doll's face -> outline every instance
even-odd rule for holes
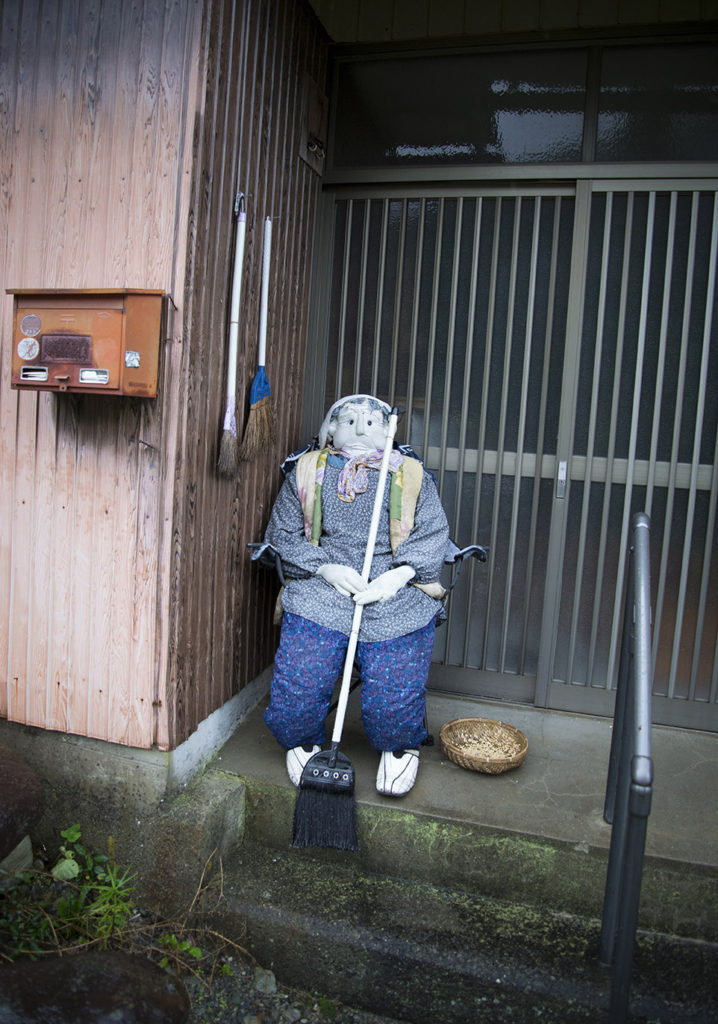
[[[386,439],[387,428],[381,409],[371,409],[368,404],[350,402],[340,408],[336,420],[332,421],[333,429],[332,443],[334,447],[352,454],[384,448]]]

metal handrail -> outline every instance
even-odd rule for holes
[[[604,811],[604,818],[612,827],[601,931],[601,961],[612,966],[609,1017],[611,1024],[622,1024],[627,1020],[648,817],[652,798],[653,764],[651,756],[651,689],[650,519],[644,512],[632,518],[628,582],[612,739]]]

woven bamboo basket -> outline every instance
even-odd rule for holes
[[[470,770],[491,774],[499,774],[524,764],[528,751],[528,741],[525,735],[515,727],[495,720],[483,718],[462,718],[444,724],[440,731],[440,742],[445,755],[456,764]]]

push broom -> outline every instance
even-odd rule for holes
[[[238,344],[239,315],[246,229],[246,216],[243,193],[238,192],[235,199],[234,213],[237,218],[236,236],[230,307],[230,315],[225,413],[218,462],[218,470],[222,476],[233,477],[237,473],[239,444],[236,417],[237,350]]]
[[[356,604],[351,625],[330,749],[316,752],[307,762],[300,777],[299,790],[295,804],[292,845],[296,847],[331,847],[342,850],[357,851],[354,788],[354,768],[348,757],[339,751],[349,693],[363,607]],[[389,418],[386,440],[379,475],[361,576],[368,583],[385,488],[398,418],[398,409],[393,409]]]
[[[271,218],[266,218],[264,227],[263,262],[261,289],[258,366],[250,391],[250,407],[248,419],[239,454],[240,460],[249,461],[264,453],[274,440],[275,428],[270,388],[265,368],[266,354],[267,319],[272,227]]]

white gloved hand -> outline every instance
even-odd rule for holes
[[[370,582],[366,588],[356,595],[354,599],[356,604],[365,605],[369,603],[386,601],[393,596],[415,576],[415,571],[411,566],[404,565],[388,570]]]
[[[368,584],[356,570],[349,566],[334,563],[330,563],[320,567],[315,574],[321,577],[343,595],[350,596],[366,590]]]

